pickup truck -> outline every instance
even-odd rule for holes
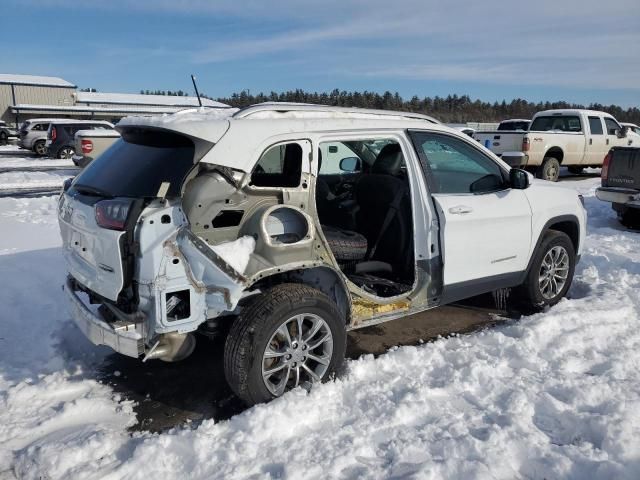
[[[538,178],[557,182],[561,166],[568,166],[570,172],[578,174],[586,167],[600,167],[610,148],[621,146],[640,146],[640,136],[619,124],[615,118],[605,112],[576,109],[539,111],[533,118],[528,132],[520,132],[477,134],[473,137],[482,144],[486,146],[511,166],[527,169],[535,173]]]
[[[601,186],[596,191],[596,195],[600,200],[612,203],[612,207],[616,212],[621,223],[626,226],[633,228],[640,228],[640,148],[614,147],[606,156],[603,163],[601,176],[602,180]]]
[[[472,137],[477,140],[494,153],[500,156],[505,152],[519,149],[521,145],[522,133],[528,129],[531,121],[524,119],[510,119],[501,121],[496,130],[484,130],[475,132]]]
[[[82,168],[85,167],[106,150],[122,136],[115,130],[79,130],[75,135],[75,154],[71,157],[74,164]]]

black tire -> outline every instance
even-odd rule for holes
[[[62,159],[71,159],[75,153],[75,151],[73,147],[67,146],[61,147],[57,154],[57,158]]]
[[[636,230],[640,229],[640,209],[630,208],[621,209],[618,213],[618,219],[621,224],[626,227],[630,229]]]
[[[322,230],[334,256],[339,261],[353,261],[362,260],[366,255],[368,246],[367,239],[362,235],[356,232],[336,228],[329,226],[322,226]]]
[[[560,168],[560,163],[558,159],[554,157],[545,157],[543,162],[537,170],[536,173],[537,178],[546,180],[556,182],[558,181]]]
[[[8,141],[8,137],[6,132],[0,132],[0,145],[2,146],[7,145]]]
[[[46,155],[47,151],[44,139],[39,141],[35,142],[33,146],[33,150],[36,155],[42,156]]]
[[[330,330],[333,344],[331,359],[328,368],[320,380],[325,381],[339,368],[344,360],[346,345],[346,330],[345,321],[334,303],[323,292],[302,284],[280,284],[257,296],[243,310],[239,317],[234,321],[226,340],[224,352],[224,366],[225,376],[231,389],[248,406],[269,401],[276,397],[267,387],[262,376],[263,356],[268,343],[278,328],[294,316],[301,314],[312,314],[322,318]]]
[[[570,166],[569,165],[568,170],[571,174],[578,175],[582,174],[584,170],[584,167],[580,166]]]
[[[572,241],[565,233],[553,230],[549,230],[544,235],[542,241],[534,253],[534,257],[524,282],[515,291],[517,300],[527,309],[538,310],[556,304],[566,294],[570,287],[574,275],[576,259],[575,250]],[[542,292],[540,282],[542,267],[542,263],[546,255],[555,247],[560,247],[564,249],[568,255],[569,262],[566,280],[562,287],[553,298],[545,298]]]

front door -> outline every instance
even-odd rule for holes
[[[524,191],[509,188],[507,170],[473,144],[449,134],[426,132],[412,132],[412,139],[421,158],[439,217],[441,232],[441,250],[443,254],[445,288],[461,284],[468,285],[467,293],[471,296],[475,293],[473,284],[485,286],[484,291],[493,289],[485,287],[495,281],[497,286],[511,275],[524,271],[527,267],[531,238],[531,209]]]

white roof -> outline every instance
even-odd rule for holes
[[[624,122],[620,122],[620,125],[629,127],[638,128],[638,125],[637,125],[633,123]]]
[[[193,96],[146,95],[142,94],[114,93],[92,92],[76,92],[77,103],[102,104],[140,105],[157,106],[169,106],[192,107],[199,106],[198,98]],[[201,98],[203,106],[220,107],[228,107],[228,105],[205,98]]]
[[[0,83],[25,85],[48,86],[63,87],[76,88],[75,85],[65,80],[58,77],[41,76],[10,74],[0,74]]]
[[[529,122],[532,120],[528,119],[506,119],[502,121],[499,123],[514,122]]]
[[[588,115],[596,115],[605,116],[613,118],[613,116],[605,112],[586,109],[552,109],[538,112],[533,116],[548,115],[577,115],[581,113]]]
[[[442,131],[461,133],[443,125],[427,116],[401,112],[391,112],[379,110],[352,109],[323,106],[306,106],[302,108],[297,104],[294,109],[291,104],[270,104],[253,106],[243,110],[231,109],[208,109],[204,108],[185,110],[176,114],[153,118],[145,117],[128,117],[122,120],[116,128],[121,131],[130,126],[145,126],[167,129],[194,138],[218,144],[201,158],[201,162],[224,166],[247,172],[254,166],[255,156],[264,149],[264,143],[280,135],[300,134],[313,136],[324,132],[355,131],[361,129],[385,131],[390,129],[425,128]]]

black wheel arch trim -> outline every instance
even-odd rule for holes
[[[527,273],[530,269],[536,252],[540,246],[546,233],[550,230],[554,230],[551,226],[561,223],[571,222],[577,230],[577,238],[573,239],[570,234],[561,230],[556,230],[567,234],[574,244],[574,247],[577,261],[578,257],[578,252],[580,245],[580,223],[576,215],[570,214],[566,215],[556,216],[547,221],[541,230],[534,248],[532,249],[528,264],[523,276],[523,280]]]

